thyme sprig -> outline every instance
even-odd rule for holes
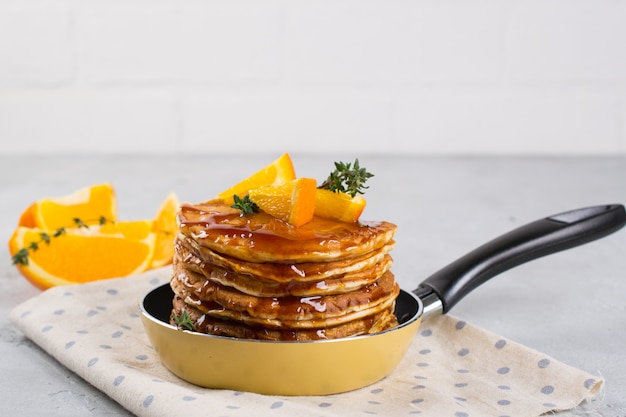
[[[17,265],[28,266],[30,253],[38,250],[44,244],[47,246],[51,244],[53,238],[57,238],[65,234],[68,227],[88,228],[91,226],[86,222],[93,223],[89,220],[85,221],[79,218],[73,218],[73,226],[62,227],[51,233],[45,232],[41,232],[39,235],[39,240],[31,242],[28,246],[17,251],[12,257],[12,264]],[[103,225],[107,223],[114,223],[103,215],[94,221],[97,221],[99,225]]]
[[[343,192],[348,194],[352,197],[354,197],[358,194],[364,194],[366,188],[370,188],[365,185],[366,181],[374,175],[366,170],[366,168],[360,166],[358,158],[353,163],[335,162],[335,170],[330,173],[328,177],[318,188],[330,190],[336,192]]]
[[[192,319],[189,315],[186,310],[183,310],[180,316],[173,315],[173,319],[175,323],[179,330],[186,330],[193,331],[195,328],[194,323]]]
[[[230,207],[241,210],[241,216],[246,216],[244,215],[252,214],[259,211],[259,206],[251,200],[249,195],[246,195],[242,198],[237,195],[233,195],[234,204]]]

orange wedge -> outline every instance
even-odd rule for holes
[[[334,219],[346,222],[357,222],[366,205],[366,200],[362,197],[358,195],[354,197],[342,192],[336,192],[325,189],[318,189],[316,194],[315,203],[315,215],[322,217]]]
[[[233,195],[237,195],[243,197],[248,194],[251,189],[269,185],[279,185],[295,179],[295,172],[292,161],[289,154],[285,153],[277,159],[265,167],[258,171],[224,191],[218,194],[217,197],[223,200],[225,204],[230,205],[234,204]]]
[[[101,226],[91,226],[90,229],[104,235],[117,235],[128,239],[137,240],[142,240],[147,238],[153,230],[153,220],[135,220],[133,221],[121,221],[114,223],[108,223]]]
[[[174,241],[178,231],[176,220],[176,215],[180,205],[179,199],[175,193],[170,193],[162,203],[156,214],[153,224],[152,229],[156,236],[155,248],[153,258],[149,268],[155,268],[167,265],[173,261],[174,251]]]
[[[35,228],[17,227],[9,241],[9,250],[12,256],[28,248],[26,261],[16,265],[21,273],[34,285],[44,290],[53,286],[88,282],[102,279],[132,275],[145,271],[150,264],[154,248],[155,235],[150,232],[140,239],[126,237],[123,232],[117,233],[114,227],[106,226],[104,234],[98,226],[88,228],[77,228],[65,229],[65,233],[48,239],[49,243],[42,240],[42,234],[50,236],[47,231]],[[137,230],[129,227],[125,233],[141,235]],[[146,229],[145,225],[136,227]]]
[[[250,199],[263,211],[275,217],[285,221],[297,227],[305,224],[311,221],[314,215],[317,189],[315,179],[309,178],[299,178],[280,185],[274,185],[264,186],[249,190]]]
[[[36,203],[32,203],[20,216],[18,222],[18,226],[29,227],[36,227],[35,216],[35,211]]]
[[[115,193],[111,184],[99,184],[77,190],[72,194],[54,198],[47,198],[36,201],[21,214],[18,226],[29,227],[35,227],[50,230],[74,226],[74,219],[79,218],[86,225],[99,224],[102,217],[112,222],[117,220],[117,211]]]

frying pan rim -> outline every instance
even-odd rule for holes
[[[163,291],[164,286],[170,287],[168,282],[150,290],[144,295],[139,303],[139,307],[142,315],[159,326],[171,330],[188,334],[193,337],[198,337],[221,340],[239,343],[243,342],[288,345],[300,345],[313,343],[316,344],[337,343],[344,342],[366,338],[379,337],[391,332],[398,331],[403,328],[409,326],[422,317],[423,313],[423,303],[421,299],[412,292],[401,289],[398,298],[402,295],[408,296],[416,301],[418,305],[417,312],[407,320],[392,328],[376,333],[356,336],[331,339],[296,341],[288,340],[266,340],[237,338],[228,336],[213,335],[187,330],[180,329],[168,323],[161,320],[149,313],[145,306],[147,298],[152,294],[158,291]]]

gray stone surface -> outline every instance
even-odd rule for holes
[[[399,225],[393,270],[403,288],[410,290],[431,273],[493,237],[526,223],[562,211],[592,205],[626,202],[626,157],[420,157],[355,155],[292,155],[298,174],[322,179],[331,171],[333,161],[360,158],[361,164],[376,174],[366,195],[369,203],[362,218],[391,220]],[[451,314],[552,356],[560,361],[606,378],[606,388],[600,399],[563,415],[625,416],[626,408],[626,230],[598,241],[525,264],[494,278],[459,303]],[[250,156],[40,156],[0,156],[0,236],[6,243],[21,211],[37,197],[64,195],[80,187],[100,182],[112,182],[117,191],[119,214],[122,219],[150,218],[167,193],[174,190],[182,200],[202,201],[276,157],[272,155]],[[12,326],[7,315],[15,305],[40,293],[16,272],[6,249],[0,252],[0,395],[0,414],[64,416],[111,416],[128,414],[123,408],[59,364]]]

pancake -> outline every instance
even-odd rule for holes
[[[229,287],[206,280],[193,285],[186,281],[187,274],[181,273],[173,275],[171,285],[175,293],[189,304],[194,306],[205,314],[215,317],[236,319],[248,324],[259,325],[274,328],[317,328],[325,326],[334,326],[358,318],[369,316],[391,306],[399,293],[399,288],[391,272],[387,271],[380,279],[358,291],[333,295],[320,295],[309,297],[257,297],[248,295]]]
[[[194,254],[183,241],[178,240],[174,243],[176,256],[173,263],[174,275],[182,274],[186,275],[185,280],[191,284],[201,283],[206,280],[235,288],[243,293],[259,297],[312,296],[321,294],[329,295],[350,292],[371,284],[386,272],[392,266],[392,258],[388,253],[390,244],[368,257],[359,256],[355,262],[340,261],[324,263],[293,264],[259,263],[247,263],[234,259],[226,258],[207,250],[202,252],[202,255]]]
[[[390,253],[395,245],[394,236],[397,226],[389,222],[345,222],[317,217],[303,226],[296,227],[262,212],[242,216],[241,211],[215,200],[199,204],[183,204],[177,215],[179,230],[176,240],[170,285],[174,292],[171,324],[184,314],[190,316],[195,331],[223,336],[271,340],[313,340],[355,336],[382,331],[398,324],[393,312],[400,289],[391,270],[393,261]]]
[[[299,227],[293,227],[287,223],[262,212],[247,216],[241,216],[240,210],[229,207],[218,201],[211,201],[200,204],[182,204],[177,217],[180,233],[192,239],[199,245],[224,255],[250,262],[274,262],[278,263],[291,262],[301,263],[310,262],[323,262],[341,259],[353,258],[383,247],[393,239],[397,226],[386,221],[351,223],[316,217],[311,222]]]
[[[256,262],[249,262],[227,256],[200,245],[192,239],[180,234],[175,242],[175,249],[179,258],[183,259],[188,264],[195,263],[199,268],[201,263],[215,265],[242,274],[254,276],[255,279],[275,281],[281,283],[315,281],[319,281],[323,279],[334,278],[339,275],[359,271],[371,266],[375,263],[381,261],[395,247],[395,241],[391,240],[381,247],[359,256],[339,259],[323,262]]]
[[[174,317],[180,317],[183,310],[188,314],[197,332],[221,336],[250,339],[280,341],[303,341],[333,339],[347,337],[352,337],[367,334],[380,332],[397,326],[397,320],[393,312],[393,307],[367,317],[349,322],[336,326],[328,326],[316,329],[274,329],[251,326],[238,321],[221,319],[209,316],[198,309],[185,303],[180,297],[176,296],[173,301],[172,324],[174,324]]]

